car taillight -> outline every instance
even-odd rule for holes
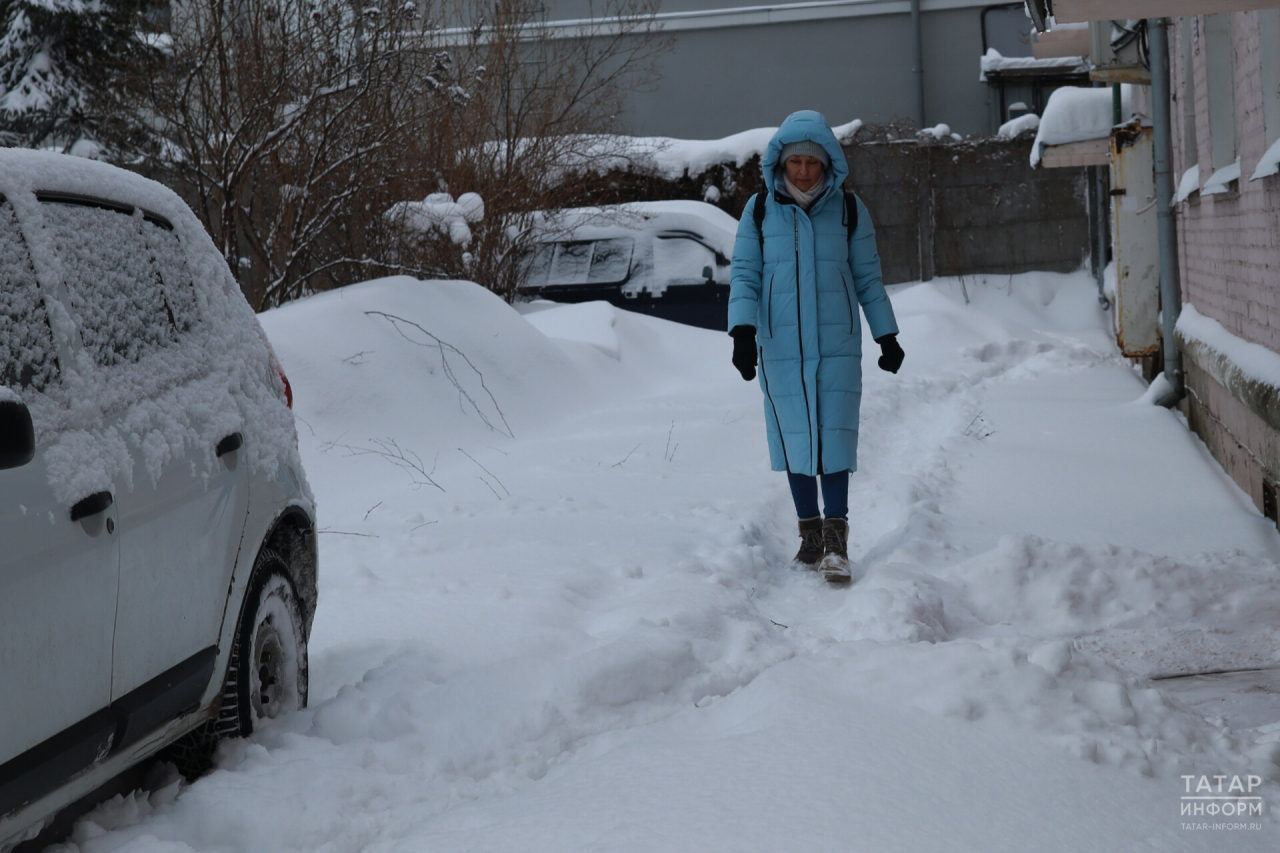
[[[281,380],[283,385],[285,398],[287,406],[291,411],[293,404],[293,394],[290,382],[282,369],[277,368],[277,373]]]

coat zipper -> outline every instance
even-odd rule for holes
[[[760,373],[765,395],[770,404],[773,413],[774,421],[777,426],[779,441],[782,447],[784,455],[784,464],[788,472],[792,471],[789,461],[785,440],[783,435],[781,422],[778,416],[775,404],[770,391],[763,357],[762,348],[759,349],[758,356]]]
[[[801,289],[801,276],[799,250],[798,219],[799,207],[793,213],[795,263],[796,275],[797,335],[800,352],[801,382],[805,400],[806,416],[809,429],[810,447],[817,450],[816,458],[821,460],[820,435],[817,444],[814,440],[814,426],[813,419],[810,415],[809,398],[805,376],[805,360],[804,355],[802,317],[800,297]]]

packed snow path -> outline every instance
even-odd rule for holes
[[[593,305],[526,307],[523,315],[471,284],[385,279],[306,300],[262,316],[295,389],[301,446],[321,512],[321,602],[311,641],[312,706],[222,750],[217,770],[190,786],[174,784],[102,805],[60,851],[853,851],[1275,850],[1280,840],[1280,694],[1191,690],[1150,676],[1275,664],[1280,658],[1280,538],[1171,412],[1137,402],[1144,388],[1109,342],[1091,282],[1084,276],[1030,275],[892,288],[908,361],[897,377],[866,367],[859,471],[852,480],[851,553],[866,576],[844,590],[786,566],[797,542],[785,478],[768,470],[759,391],[732,370],[728,337]],[[1258,777],[1263,816],[1185,816],[1186,776]]]

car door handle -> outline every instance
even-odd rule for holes
[[[100,491],[80,500],[70,508],[70,517],[73,522],[98,514],[112,506],[114,500],[112,494],[108,491]]]
[[[243,445],[243,438],[241,432],[234,432],[221,439],[216,446],[216,455],[220,458],[228,453],[238,450]]]

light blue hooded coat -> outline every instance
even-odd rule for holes
[[[850,239],[847,229],[842,184],[849,174],[844,154],[823,114],[807,110],[790,114],[771,140],[763,158],[764,182],[769,191],[763,223],[763,251],[753,216],[754,197],[748,202],[738,226],[732,263],[728,326],[755,326],[769,450],[773,470],[809,475],[856,470],[861,380],[861,326],[856,305],[861,305],[874,339],[899,331],[883,284],[873,222],[861,200],[857,199],[858,225]],[[806,212],[783,193],[779,159],[783,145],[806,139],[821,144],[830,158],[825,191]]]

